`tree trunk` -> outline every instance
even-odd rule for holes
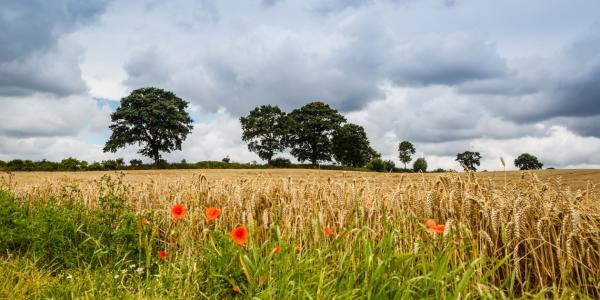
[[[153,167],[153,169],[158,169],[158,165],[160,156],[157,151],[155,154],[155,163]]]

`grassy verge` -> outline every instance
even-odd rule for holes
[[[137,211],[126,203],[127,187],[122,184],[121,177],[113,180],[102,178],[98,205],[90,208],[72,192],[47,199],[27,200],[16,199],[8,189],[0,190],[0,299],[100,299],[224,299],[228,298],[255,299],[450,299],[583,298],[595,296],[579,294],[576,287],[567,286],[539,288],[519,283],[516,270],[508,261],[510,252],[500,259],[490,257],[485,249],[478,251],[465,228],[455,223],[444,228],[443,232],[433,233],[426,230],[425,220],[411,218],[389,222],[382,205],[382,219],[370,228],[363,225],[364,213],[359,209],[352,210],[354,223],[333,234],[327,234],[319,216],[305,228],[290,227],[275,213],[272,222],[247,221],[248,243],[236,244],[231,235],[231,227],[219,220],[227,217],[227,209],[216,220],[206,221],[201,197],[179,220],[169,211]],[[200,218],[207,222],[201,231],[190,230]],[[537,275],[526,272],[527,277]],[[164,250],[164,258],[158,256]]]

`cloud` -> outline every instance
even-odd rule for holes
[[[15,0],[7,0],[2,2],[2,8],[0,12],[0,27],[3,31],[0,35],[0,62],[26,59],[31,54],[37,52],[43,52],[53,47],[61,36],[75,31],[81,27],[96,23],[100,15],[106,11],[109,1],[105,0],[82,1],[78,0],[59,0],[50,2],[42,0],[27,1]]]
[[[4,136],[19,139],[37,137],[72,136],[76,136],[86,129],[90,121],[93,120],[93,127],[97,130],[102,126],[106,124],[101,120],[106,119],[107,109],[99,109],[96,101],[84,96],[72,96],[64,98],[58,98],[42,94],[36,94],[26,97],[1,97],[2,105],[0,112],[0,136]]]
[[[141,87],[154,86],[158,87],[163,85],[171,79],[171,73],[173,70],[169,67],[170,63],[166,54],[160,52],[154,47],[149,48],[149,49],[133,54],[130,60],[123,65],[123,69],[127,72],[128,78],[122,83],[125,85],[136,89]]]
[[[285,0],[261,0],[261,4],[265,7],[270,7],[275,5],[279,2],[283,2]]]
[[[85,26],[97,23],[100,15],[105,12],[109,1],[80,1],[76,0],[42,1],[27,1],[9,0],[2,3],[0,11],[0,27],[2,31],[0,35],[0,96],[26,96],[39,92],[62,96],[85,93],[88,89],[81,77],[79,66],[82,57],[83,49],[76,41],[65,36]]]
[[[485,102],[492,113],[501,118],[522,124],[544,122],[558,124],[567,124],[579,134],[599,137],[600,133],[587,129],[590,124],[591,118],[600,115],[600,70],[600,24],[591,27],[571,41],[550,57],[545,58],[537,57],[530,57],[513,59],[509,64],[509,70],[505,76],[467,82],[457,86],[457,92],[464,94],[471,94],[480,96],[480,102]],[[565,118],[570,118],[569,122],[565,122]]]

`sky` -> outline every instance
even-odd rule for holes
[[[0,3],[0,160],[22,159],[59,161],[70,156],[90,162],[117,158],[140,159],[149,164],[151,159],[139,155],[137,144],[109,154],[101,151],[110,136],[110,115],[119,106],[120,100],[137,88],[153,86],[171,91],[189,103],[188,111],[195,123],[181,150],[162,154],[168,162],[218,160],[228,156],[235,162],[264,162],[243,143],[240,118],[259,105],[276,105],[287,112],[318,100],[339,111],[350,122],[364,127],[372,147],[399,167],[398,146],[401,141],[411,141],[417,150],[413,158],[425,157],[429,169],[457,169],[456,155],[465,151],[480,151],[482,158],[479,170],[503,170],[499,157],[504,157],[507,170],[517,170],[513,162],[522,152],[536,156],[547,168],[600,168],[600,5],[600,1],[507,0],[503,1],[479,0],[168,0],[5,0]],[[287,151],[278,155],[295,160]]]

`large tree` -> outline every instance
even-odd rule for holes
[[[286,141],[290,131],[292,122],[291,118],[277,106],[265,105],[253,109],[247,117],[241,117],[240,121],[243,131],[242,140],[248,142],[248,150],[257,153],[262,160],[266,160],[270,163],[275,153],[283,151],[286,147]]]
[[[466,151],[463,153],[458,153],[457,156],[456,161],[460,162],[460,163],[465,165],[469,169],[475,171],[476,171],[476,169],[475,165],[480,166],[480,159],[482,158],[479,152],[476,152]]]
[[[185,110],[189,104],[171,92],[152,87],[136,89],[128,96],[121,99],[121,104],[111,116],[113,124],[108,127],[113,131],[103,150],[105,152],[115,152],[120,148],[137,143],[142,148],[137,152],[154,160],[154,167],[157,168],[161,156],[160,152],[170,152],[176,150],[181,150],[181,145],[193,128],[192,123],[193,121]]]
[[[291,153],[298,161],[302,162],[307,160],[311,161],[312,165],[316,166],[319,161],[331,161],[331,142],[330,138],[333,133],[340,128],[341,123],[346,122],[346,119],[336,110],[321,102],[312,102],[299,109],[293,110],[290,115],[294,121],[294,125],[289,137],[289,144],[292,149]]]
[[[363,127],[355,124],[346,124],[333,133],[332,142],[332,153],[335,160],[345,165],[356,167],[362,167],[368,162],[367,157],[370,150],[370,144]]]
[[[537,157],[531,155],[527,153],[522,153],[518,158],[514,160],[514,165],[520,169],[521,170],[531,170],[540,169],[543,167],[543,163],[539,162],[537,158]]]
[[[399,150],[399,158],[402,163],[404,163],[404,169],[406,169],[406,164],[410,162],[412,160],[411,155],[416,153],[416,151],[412,143],[411,143],[407,141],[404,141],[399,144],[398,152]]]

